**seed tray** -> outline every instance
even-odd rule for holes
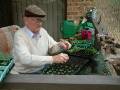
[[[12,60],[6,60],[2,61],[1,59],[2,63],[0,63],[0,81],[1,83],[10,71],[14,64],[14,61]]]
[[[78,71],[79,73],[81,69],[87,64],[89,60],[88,59],[84,59],[77,57],[70,56],[70,58],[69,62],[68,62],[64,64],[55,64],[51,65],[44,69],[43,68],[42,74],[53,75],[77,75]]]

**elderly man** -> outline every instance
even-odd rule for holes
[[[25,26],[16,32],[14,38],[14,43],[13,54],[15,62],[15,65],[11,73],[17,74],[30,73],[40,73],[40,72],[47,64],[58,63],[64,63],[68,61],[69,60],[69,56],[66,54],[61,53],[56,55],[50,56],[48,54],[49,49],[57,46],[58,45],[62,46],[64,49],[68,49],[69,47],[69,43],[59,42],[54,41],[54,40],[47,32],[42,26],[42,23],[45,19],[46,14],[42,9],[35,5],[30,5],[25,9],[24,18],[23,16]]]

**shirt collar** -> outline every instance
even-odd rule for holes
[[[33,38],[34,34],[35,33],[31,32],[31,30],[27,27],[25,25],[24,29],[26,33],[27,33],[30,38]],[[39,37],[40,35],[41,37],[40,32],[37,33]]]

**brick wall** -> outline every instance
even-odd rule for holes
[[[81,16],[83,16],[88,8],[94,6],[94,4],[95,0],[67,0],[67,19],[69,19],[74,20],[80,17]]]

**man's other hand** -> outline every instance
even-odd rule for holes
[[[53,63],[65,63],[69,60],[69,56],[66,54],[60,53],[62,54],[54,55],[53,58]]]

